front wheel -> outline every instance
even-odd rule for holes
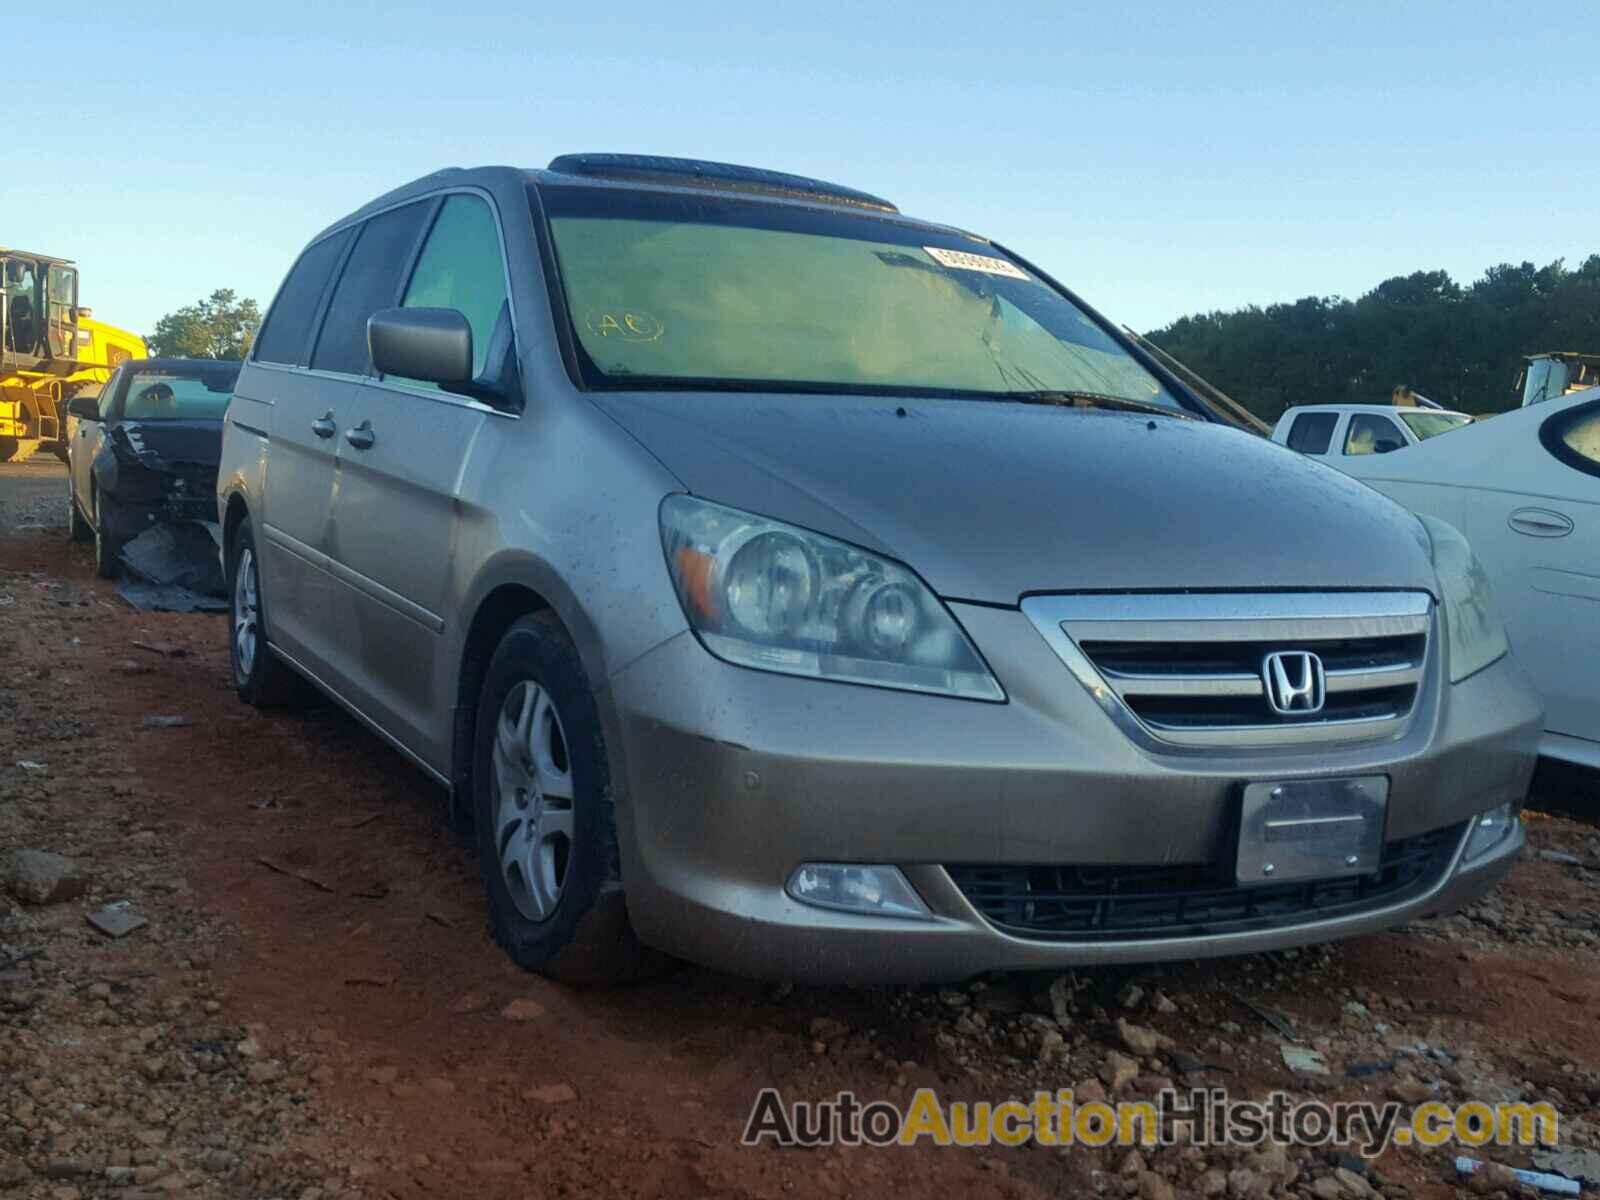
[[[120,572],[120,551],[123,543],[108,526],[108,522],[115,510],[114,504],[104,500],[96,487],[92,492],[93,515],[92,534],[94,542],[96,573],[102,579],[116,579]]]
[[[621,891],[617,839],[607,761],[595,699],[571,639],[546,613],[517,620],[503,637],[488,666],[476,711],[473,766],[473,808],[481,870],[488,895],[492,933],[517,965],[572,983],[616,982],[641,976],[661,961],[637,942],[628,923]]]
[[[94,528],[84,517],[69,474],[69,516],[71,540],[75,542],[88,542],[94,537]]]

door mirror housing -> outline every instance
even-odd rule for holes
[[[378,373],[433,383],[448,389],[472,384],[473,375],[473,349],[471,328],[465,316],[454,308],[389,308],[374,313],[368,320],[368,343],[373,364]]]
[[[100,421],[99,400],[97,396],[80,396],[72,397],[68,405],[68,414],[78,419],[94,421]]]

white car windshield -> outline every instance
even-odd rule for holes
[[[1474,418],[1464,415],[1420,410],[1404,412],[1398,414],[1419,440],[1425,440],[1446,432],[1461,428],[1473,422]]]

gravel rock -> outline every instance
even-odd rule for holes
[[[1264,1200],[1270,1194],[1271,1182],[1266,1176],[1243,1167],[1232,1170],[1227,1177],[1227,1194],[1231,1200]]]
[[[1132,1053],[1141,1057],[1148,1057],[1155,1054],[1161,1048],[1164,1038],[1153,1029],[1128,1022],[1125,1018],[1118,1018],[1116,1028],[1123,1043]]]
[[[1374,1194],[1372,1187],[1362,1176],[1344,1167],[1335,1168],[1333,1177],[1344,1191],[1344,1195],[1354,1200],[1361,1200]]]
[[[13,894],[25,904],[45,905],[77,898],[87,891],[89,880],[77,863],[63,856],[41,850],[23,849],[12,852],[6,871],[6,881]]]
[[[1073,1011],[1072,999],[1073,989],[1073,980],[1071,976],[1063,975],[1052,980],[1048,990],[1048,999],[1051,1015],[1062,1028],[1068,1028],[1072,1025]]]
[[[520,1022],[538,1019],[546,1014],[546,1010],[544,1006],[536,1001],[526,998],[518,998],[508,1003],[501,1011],[501,1016],[508,1021]]]
[[[1100,1071],[1100,1076],[1111,1093],[1117,1093],[1135,1078],[1139,1073],[1139,1064],[1114,1050],[1107,1054],[1105,1062]]]
[[[1067,1049],[1064,1036],[1059,1030],[1047,1030],[1042,1033],[1037,1054],[1038,1061],[1043,1064],[1051,1064],[1059,1061],[1066,1057]]]

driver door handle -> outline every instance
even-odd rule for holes
[[[337,429],[331,409],[322,417],[312,422],[311,427],[314,433],[320,438],[326,439],[333,437]]]
[[[375,443],[375,434],[371,428],[370,421],[363,421],[360,425],[345,432],[345,438],[350,445],[359,450],[365,450],[371,448]]]
[[[1564,514],[1553,510],[1534,507],[1525,507],[1513,511],[1508,518],[1508,525],[1512,530],[1528,536],[1548,538],[1564,537],[1574,531],[1574,522]]]

